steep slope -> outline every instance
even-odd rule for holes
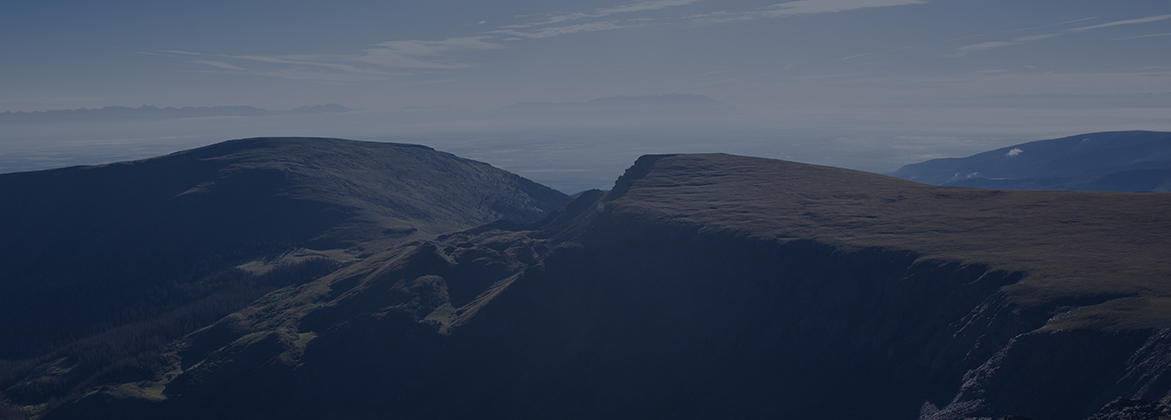
[[[308,281],[394,243],[425,238],[502,219],[531,223],[568,204],[568,196],[503,171],[422,146],[312,138],[262,138],[231,141],[153,159],[107,165],[0,175],[0,321],[0,389],[9,400],[30,406],[65,396],[91,382],[153,368],[149,361],[155,348],[240,309],[270,290]]]
[[[108,385],[47,415],[49,419],[156,418],[606,418],[789,418],[952,419],[1024,415],[1039,419],[1085,418],[1119,397],[1157,399],[1171,392],[1171,306],[1171,242],[1170,194],[998,191],[929,186],[873,174],[779,161],[721,155],[677,155],[643,157],[606,193],[585,193],[559,217],[526,227],[500,223],[391,248],[313,282],[276,291],[255,304],[174,343],[151,378]],[[1123,402],[1109,405],[1099,417],[1136,405]]]
[[[906,166],[891,174],[898,177],[931,184],[989,188],[1035,190],[1171,191],[1171,133],[1135,131],[1097,133],[1019,144],[963,158],[936,159]]]

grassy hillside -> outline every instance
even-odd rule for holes
[[[1164,257],[1171,244],[1170,194],[1045,191],[1003,191],[931,186],[875,174],[758,158],[708,154],[647,156],[638,160],[608,193],[589,191],[557,217],[527,226],[503,223],[397,244],[315,280],[280,289],[213,324],[169,344],[149,375],[108,383],[48,414],[46,419],[253,418],[601,418],[605,417],[905,419],[924,413],[943,420],[949,411],[993,418],[1022,413],[1045,419],[1082,418],[1116,397],[1171,390],[1156,378],[1171,370],[1158,351],[1169,338],[1157,328],[1171,326],[1171,265]]]
[[[1028,273],[1023,282],[1007,289],[1017,304],[1082,307],[1060,322],[1063,327],[1120,328],[1171,325],[1171,309],[1165,299],[1171,296],[1171,215],[1171,193],[1143,193],[989,190],[931,186],[880,175],[828,167],[723,155],[644,156],[635,166],[629,192],[609,205],[652,223],[687,223],[701,226],[705,230],[728,230],[747,236],[785,240],[809,239],[847,248],[877,247],[915,252],[920,258],[951,260],[992,265],[996,269]]]
[[[0,388],[9,399],[38,404],[76,391],[89,382],[153,368],[149,361],[153,349],[241,308],[271,290],[308,281],[393,244],[504,219],[529,223],[563,207],[570,199],[566,195],[480,162],[466,160],[422,146],[310,138],[262,138],[232,141],[152,159],[106,165],[0,175]]]

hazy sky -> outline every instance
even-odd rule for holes
[[[0,111],[27,111],[115,105],[203,106],[236,104],[278,108],[333,102],[362,109],[395,109],[407,106],[493,108],[524,101],[576,101],[616,95],[699,93],[743,107],[783,106],[798,103],[849,105],[893,100],[1019,94],[1102,94],[1171,92],[1171,2],[1162,0],[803,0],[787,2],[734,0],[542,1],[202,1],[198,2],[7,0],[0,15]]]
[[[1171,0],[652,0],[618,1],[523,0],[337,1],[333,2],[217,0],[195,2],[6,0],[0,10],[0,112],[149,105],[166,106],[247,105],[275,109],[331,103],[364,110],[367,119],[280,122],[282,130],[271,130],[273,122],[245,129],[210,131],[197,141],[206,143],[246,135],[321,135],[378,139],[458,127],[452,121],[492,119],[468,115],[522,102],[572,102],[619,95],[701,94],[736,106],[753,120],[782,134],[813,133],[860,144],[867,135],[917,150],[876,161],[834,160],[832,150],[808,161],[887,171],[926,157],[979,151],[1043,137],[1122,129],[1171,130]],[[85,129],[84,134],[97,137],[147,139],[167,131],[122,124]],[[0,142],[24,141],[56,128],[0,127]],[[426,129],[402,127],[421,118],[400,115],[404,107],[434,108]],[[770,148],[736,148],[737,152],[774,157],[789,157],[774,143]],[[0,159],[13,156],[15,147],[0,145]],[[876,144],[843,147],[845,152],[874,149]],[[821,133],[823,127],[838,127],[851,133]],[[215,123],[201,123],[181,134],[191,134]],[[932,150],[931,138],[949,139]],[[716,142],[703,150],[723,151]]]

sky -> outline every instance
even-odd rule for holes
[[[1171,2],[1164,0],[749,0],[519,1],[207,1],[195,2],[8,0],[0,8],[0,112],[24,112],[112,106],[199,106],[244,105],[274,109],[333,103],[361,110],[342,116],[75,125],[0,125],[0,172],[132,157],[251,135],[311,135],[420,143],[517,171],[528,169],[535,180],[588,154],[630,164],[636,152],[713,151],[792,159],[881,172],[930,157],[959,156],[1030,140],[1108,130],[1171,130]],[[737,108],[736,117],[608,123],[595,121],[502,118],[495,110],[519,102],[579,102],[614,96],[662,95],[670,92],[704,95]],[[570,190],[617,177],[609,166],[591,181],[560,186]],[[515,163],[543,160],[546,166],[536,169]],[[576,177],[595,169],[576,168]],[[547,155],[524,154],[540,148]]]

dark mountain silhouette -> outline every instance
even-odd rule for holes
[[[1122,415],[1127,410],[1160,408],[1128,399],[1157,400],[1171,392],[1171,280],[1171,220],[1166,216],[1171,194],[1049,191],[1000,191],[931,186],[874,174],[797,163],[723,155],[661,155],[641,157],[607,192],[584,192],[560,214],[530,225],[503,222],[389,247],[313,281],[273,292],[246,308],[173,343],[156,359],[153,371],[107,384],[46,414],[45,419],[76,419],[655,418],[963,419],[967,417],[1065,419]],[[38,378],[55,377],[51,363]]]
[[[153,159],[105,165],[0,175],[0,340],[0,391],[11,401],[26,405],[42,404],[134,371],[153,369],[151,352],[168,342],[235,312],[269,291],[309,281],[397,242],[422,239],[503,219],[521,223],[536,221],[569,203],[568,196],[480,162],[466,160],[422,146],[312,138],[259,138],[230,141]]]
[[[337,104],[305,106],[287,110],[270,110],[248,106],[180,107],[158,107],[150,105],[143,105],[137,108],[120,106],[111,106],[93,109],[83,108],[77,109],[28,112],[0,112],[0,123],[44,122],[95,121],[151,120],[187,118],[237,116],[299,115],[348,112],[354,110]]]
[[[963,158],[937,159],[905,166],[890,175],[930,184],[1003,189],[1038,190],[1166,191],[1171,191],[1171,133],[1163,132],[1132,131],[1088,134],[1019,144]]]

